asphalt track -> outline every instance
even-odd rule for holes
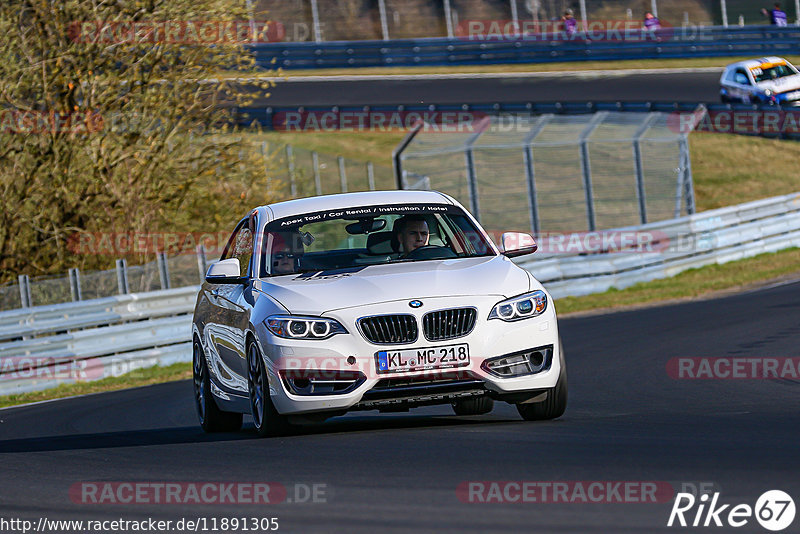
[[[797,341],[800,331],[800,282],[717,299],[560,321],[568,359],[570,399],[566,414],[559,421],[524,423],[511,406],[497,404],[492,414],[481,417],[453,417],[448,407],[430,407],[404,414],[359,413],[338,418],[286,438],[257,439],[249,423],[242,433],[205,436],[196,424],[189,381],[0,410],[0,516],[5,518],[114,519],[245,516],[279,517],[280,532],[590,532],[727,531],[731,528],[666,529],[671,502],[633,503],[486,504],[461,502],[455,489],[465,481],[665,481],[678,490],[683,483],[711,482],[721,494],[721,502],[753,504],[766,489],[781,488],[800,502],[800,412],[800,380],[675,380],[666,374],[667,361],[677,356],[777,357],[798,356]],[[325,484],[327,502],[262,505],[134,505],[76,504],[67,496],[71,484],[83,481],[274,481],[293,489],[295,484]],[[753,520],[738,532],[765,532]],[[798,532],[799,517],[786,532]]]
[[[277,83],[268,98],[257,97],[253,105],[259,107],[332,106],[367,106],[409,104],[481,104],[485,103],[618,101],[719,102],[719,69],[699,69],[691,71],[620,71],[569,73],[546,73],[534,75],[522,75],[518,74],[441,77],[435,76],[387,76],[335,77],[331,79],[312,79],[305,77]]]

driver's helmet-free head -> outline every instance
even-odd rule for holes
[[[392,249],[396,252],[403,252],[407,253],[411,251],[404,251],[401,242],[401,235],[409,224],[415,222],[423,222],[427,225],[429,232],[431,229],[431,224],[425,216],[419,215],[404,215],[393,222],[391,242]]]
[[[283,232],[279,233],[272,233],[271,238],[272,238],[270,250],[271,273],[276,274],[295,272],[299,266],[299,262],[304,253],[304,248],[301,234],[298,232]]]

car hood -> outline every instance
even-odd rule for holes
[[[291,313],[316,315],[335,310],[397,300],[450,296],[493,295],[508,297],[527,292],[530,287],[530,279],[525,271],[503,256],[437,260],[369,266],[259,279],[256,285],[257,289],[269,295],[283,305]]]
[[[770,80],[758,83],[757,85],[760,90],[766,90],[768,89],[772,91],[776,94],[792,91],[800,89],[800,75],[794,75],[792,76],[788,76],[774,80]]]

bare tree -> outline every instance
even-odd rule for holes
[[[0,282],[20,272],[34,274],[62,272],[69,267],[105,267],[113,259],[96,257],[71,250],[69,237],[81,232],[215,231],[229,226],[237,212],[275,197],[266,187],[263,161],[253,157],[246,137],[231,135],[230,108],[248,104],[248,92],[224,79],[211,83],[199,81],[217,76],[224,70],[253,70],[253,57],[242,44],[253,38],[223,21],[248,21],[245,8],[224,0],[6,0],[0,4],[0,28],[4,41],[0,56]],[[268,92],[272,82],[264,82],[259,89]]]

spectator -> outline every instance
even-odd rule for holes
[[[574,18],[572,10],[566,10],[561,20],[563,22],[565,34],[569,37],[572,37],[577,31],[577,20]]]
[[[778,27],[786,27],[788,22],[787,16],[785,12],[781,10],[779,1],[774,4],[774,9],[770,13],[771,24]]]
[[[653,31],[657,30],[661,28],[660,22],[658,18],[654,16],[652,12],[646,12],[644,19],[644,29],[648,31]]]

